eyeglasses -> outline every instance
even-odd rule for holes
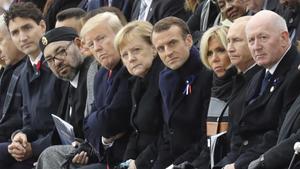
[[[45,61],[44,59],[43,64],[47,62],[49,64],[53,64],[55,60],[63,60],[67,55],[67,51],[69,47],[70,47],[73,42],[72,40],[69,44],[68,42],[68,46],[67,44],[66,47],[61,49],[57,52],[56,53],[55,55],[45,58]]]

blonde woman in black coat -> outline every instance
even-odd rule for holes
[[[143,168],[143,160],[139,159],[139,154],[145,149],[149,147],[157,138],[159,133],[162,129],[163,120],[162,119],[161,96],[158,85],[159,73],[164,67],[157,54],[155,49],[152,44],[150,38],[153,26],[149,22],[141,21],[135,21],[130,23],[118,32],[115,39],[115,48],[119,51],[121,58],[129,73],[133,75],[131,89],[132,106],[131,117],[131,125],[133,129],[127,148],[124,159],[127,160],[130,169],[139,168]]]

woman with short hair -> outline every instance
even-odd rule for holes
[[[138,168],[148,168],[144,166],[147,162],[139,158],[139,154],[146,148],[151,148],[151,144],[158,138],[158,134],[162,129],[163,122],[162,117],[161,95],[158,87],[159,73],[164,67],[164,66],[160,60],[154,47],[151,42],[151,35],[153,26],[149,22],[143,21],[133,21],[121,29],[115,37],[115,48],[119,51],[121,58],[129,73],[133,75],[131,88],[132,106],[133,104],[131,115],[131,125],[134,129],[128,143],[124,158],[129,164],[129,169]]]

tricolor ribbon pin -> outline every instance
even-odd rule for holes
[[[190,81],[187,80],[186,83],[185,89],[183,93],[183,94],[188,95],[192,93],[192,84],[191,86]]]

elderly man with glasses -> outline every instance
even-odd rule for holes
[[[76,32],[73,28],[67,27],[60,27],[52,30],[48,32],[41,38],[40,43],[40,47],[43,53],[45,58],[45,62],[47,62],[51,70],[57,77],[66,81],[70,82],[67,90],[64,91],[62,101],[58,111],[58,115],[62,117],[73,125],[76,137],[83,138],[83,133],[82,129],[87,92],[86,80],[87,74],[88,69],[93,59],[89,57],[85,57],[81,56],[79,46],[80,48],[81,43]]]

